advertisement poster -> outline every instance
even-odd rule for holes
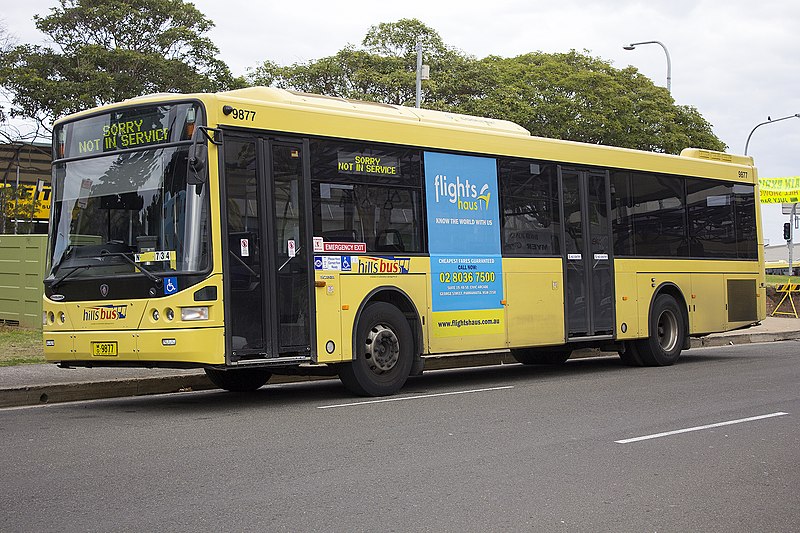
[[[452,336],[502,334],[504,310],[501,302],[503,296],[502,268],[496,161],[490,158],[426,152],[424,156],[428,212],[429,248],[431,257],[433,332],[435,336]]]

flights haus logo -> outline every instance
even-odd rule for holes
[[[455,180],[449,180],[446,175],[438,174],[434,180],[436,203],[440,203],[440,199],[445,199],[452,204],[457,204],[457,209],[465,211],[480,211],[487,210],[489,205],[491,192],[489,190],[489,184],[485,183],[478,191],[478,186],[466,179],[462,181],[460,176],[456,176]]]
[[[97,306],[84,309],[83,316],[83,321],[90,321],[94,322],[99,321],[112,321],[126,319],[127,305],[105,305],[103,306]]]

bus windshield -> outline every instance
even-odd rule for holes
[[[208,217],[205,199],[205,191],[187,183],[186,173],[188,146],[154,149],[57,164],[54,169],[55,187],[51,274],[60,277],[59,268],[87,267],[81,261],[102,254],[124,253],[148,270],[185,272],[203,270],[207,265]],[[134,271],[129,262],[119,261],[100,268],[84,269],[73,276],[92,276]]]

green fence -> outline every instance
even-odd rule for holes
[[[31,328],[41,328],[42,320],[42,301],[44,272],[46,259],[46,235],[0,235],[0,320],[9,323],[17,323],[21,326]]]

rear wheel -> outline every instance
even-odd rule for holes
[[[265,384],[271,376],[270,372],[263,368],[254,368],[240,369],[222,370],[210,368],[205,368],[205,373],[213,384],[222,389],[233,392],[247,392],[256,390]]]
[[[402,388],[410,373],[413,361],[414,349],[412,330],[404,314],[392,304],[377,302],[368,305],[363,311],[356,328],[355,345],[355,357],[352,362],[341,365],[339,372],[339,377],[347,389],[356,394],[367,396],[381,396],[394,394]]]
[[[520,363],[527,365],[558,365],[562,364],[570,357],[572,350],[565,348],[527,348],[525,349],[515,349],[511,351],[512,356]]]
[[[635,341],[633,345],[635,352],[642,364],[646,366],[666,366],[674,364],[680,355],[687,332],[687,327],[679,305],[675,298],[667,294],[661,294],[655,299],[649,319],[649,338]]]

